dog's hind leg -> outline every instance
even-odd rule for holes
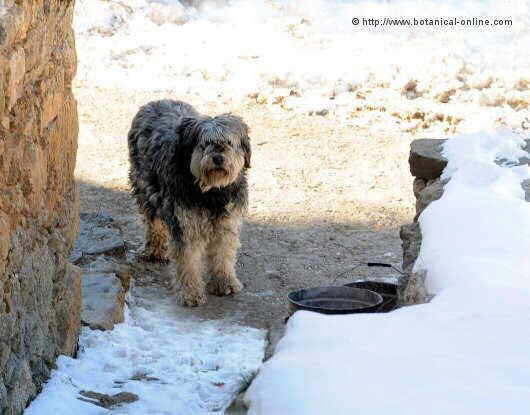
[[[143,255],[144,260],[154,262],[161,262],[165,263],[168,262],[168,258],[167,254],[168,248],[168,234],[166,226],[161,219],[155,217],[151,219],[145,218],[146,226],[146,232],[145,239],[146,237],[145,247]]]
[[[203,241],[193,241],[189,242],[173,242],[171,245],[171,251],[176,263],[176,278],[171,284],[172,291],[176,294],[178,302],[182,305],[187,306],[197,306],[205,304],[207,300],[204,282],[202,278],[204,249],[205,245]]]
[[[210,279],[207,285],[207,289],[210,294],[221,296],[229,295],[241,291],[243,286],[236,276],[235,266],[237,251],[240,245],[239,238],[239,233],[241,225],[241,217],[228,217],[216,224],[207,249],[207,256],[209,267]]]

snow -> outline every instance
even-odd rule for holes
[[[512,167],[522,155],[522,137],[506,130],[455,137],[445,144],[444,152],[449,161],[443,177],[448,181],[442,198],[432,203],[419,217],[424,242],[415,269],[428,271],[428,287],[436,295],[430,303],[400,309],[388,314],[329,316],[299,311],[289,320],[286,335],[278,344],[275,355],[263,367],[244,397],[250,405],[249,415],[288,414],[293,415],[370,413],[375,415],[399,412],[410,414],[527,414],[530,407],[530,363],[528,359],[530,332],[527,328],[530,309],[530,203],[526,202],[520,182],[530,177],[529,166]]]
[[[229,322],[195,320],[185,311],[176,307],[173,299],[158,287],[142,288],[138,287],[133,289],[126,320],[112,331],[94,331],[83,327],[80,342],[80,351],[77,360],[61,355],[57,365],[43,391],[27,409],[24,415],[55,415],[59,414],[98,415],[112,412],[78,399],[80,391],[87,390],[112,395],[123,391],[135,393],[140,397],[138,401],[111,410],[115,414],[140,415],[149,414],[163,415],[182,414],[223,414],[240,390],[246,387],[263,361],[265,342],[265,331],[234,325]]]
[[[528,87],[530,63],[527,46],[530,42],[530,4],[526,1],[494,1],[466,2],[426,0],[419,6],[410,0],[376,1],[300,1],[270,0],[196,1],[181,3],[175,0],[110,0],[103,3],[92,0],[78,0],[75,21],[79,62],[78,80],[84,85],[116,88],[161,90],[176,95],[191,94],[206,100],[239,99],[246,96],[257,97],[270,104],[275,102],[285,110],[303,111],[332,109],[346,113],[361,104],[382,106],[389,112],[404,112],[403,103],[412,100],[411,104],[436,113],[447,113],[461,119],[488,113],[488,119],[502,118],[509,124],[520,124],[524,110],[530,102]],[[512,27],[446,29],[406,28],[389,30],[353,26],[350,20],[354,17],[444,16],[507,17],[514,19]],[[402,89],[413,80],[418,86],[405,95]],[[444,93],[450,97],[451,107],[439,102]],[[364,98],[356,96],[360,90]]]

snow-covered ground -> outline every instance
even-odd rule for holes
[[[78,80],[85,85],[118,88],[136,88],[167,91],[175,95],[194,94],[205,100],[253,97],[259,102],[274,104],[286,110],[313,111],[327,109],[352,117],[360,110],[388,112],[391,117],[420,111],[436,119],[445,117],[455,123],[479,117],[491,123],[498,122],[519,127],[530,102],[530,56],[527,50],[530,43],[530,2],[525,0],[489,1],[426,1],[396,0],[347,1],[331,0],[293,1],[281,0],[185,1],[169,0],[112,0],[106,1],[78,0],[76,8],[77,50],[80,56]],[[507,17],[513,20],[512,27],[468,28],[371,28],[351,25],[352,17],[427,16]]]
[[[450,180],[441,199],[432,203],[420,216],[423,241],[416,269],[427,269],[429,287],[436,295],[430,303],[401,309],[388,314],[328,316],[298,311],[289,321],[286,335],[278,345],[275,356],[264,365],[246,395],[250,408],[249,415],[387,414],[394,413],[443,415],[456,414],[526,415],[530,407],[530,331],[527,324],[530,310],[530,203],[526,203],[521,181],[530,178],[529,166],[509,167],[523,155],[522,138],[505,130],[453,138],[445,144],[444,153],[450,161],[443,175]],[[495,160],[505,160],[502,166],[496,165]]]
[[[178,311],[172,298],[159,287],[144,288],[134,288],[126,321],[110,331],[94,331],[83,327],[80,343],[80,351],[77,359],[61,356],[49,382],[45,386],[43,391],[25,412],[25,415],[101,415],[106,413],[135,415],[222,414],[241,390],[247,386],[262,362],[265,344],[265,331],[217,321],[198,321],[190,317],[185,310]],[[80,400],[79,392],[84,390],[112,395],[124,391],[139,395],[137,402],[115,408],[111,411]]]

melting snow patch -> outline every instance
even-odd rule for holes
[[[103,414],[110,411],[78,399],[80,390],[88,390],[111,395],[124,391],[139,395],[139,401],[112,409],[113,414],[143,415],[148,414],[164,415],[185,414],[222,414],[240,391],[248,385],[260,366],[264,355],[265,339],[264,331],[216,321],[198,321],[186,316],[186,310],[179,312],[173,301],[160,288],[135,288],[134,293],[125,323],[116,326],[113,331],[93,331],[83,327],[80,343],[80,351],[77,359],[61,356],[49,382],[45,386],[43,391],[26,411],[24,415],[47,415],[70,414],[82,415]]]
[[[526,202],[520,183],[530,176],[529,166],[510,167],[522,156],[523,139],[511,132],[500,131],[495,134],[478,134],[454,138],[445,143],[445,155],[449,161],[444,177],[449,180],[441,199],[432,203],[420,216],[423,240],[416,268],[428,270],[428,283],[437,296],[428,304],[403,308],[388,314],[372,314],[345,316],[328,316],[298,311],[289,321],[286,335],[277,346],[276,353],[263,367],[245,396],[250,405],[249,415],[265,415],[276,414],[305,415],[368,413],[378,415],[400,412],[412,415],[491,414],[526,415],[530,406],[530,332],[527,328],[530,309],[530,203]]]

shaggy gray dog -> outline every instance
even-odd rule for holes
[[[229,114],[212,117],[202,116],[190,105],[181,101],[163,100],[150,103],[142,107],[134,118],[128,137],[130,164],[130,179],[132,190],[146,223],[146,242],[144,258],[154,261],[167,261],[168,247],[170,255],[176,262],[177,274],[172,284],[180,303],[187,306],[196,306],[206,303],[206,290],[212,294],[221,296],[236,293],[242,289],[242,285],[235,275],[235,264],[241,224],[248,205],[248,191],[246,171],[250,166],[251,151],[247,125],[239,117]],[[205,261],[210,280],[205,284],[202,277]]]

